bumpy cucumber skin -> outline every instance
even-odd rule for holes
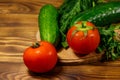
[[[43,6],[40,10],[39,16],[38,19],[40,35],[41,40],[50,42],[51,43],[55,45],[56,46],[59,41],[60,31],[59,33],[58,20],[58,12],[56,8],[52,5],[51,4],[47,4]]]
[[[120,21],[120,2],[110,2],[108,3],[104,3],[106,4],[99,5],[93,8],[83,12],[84,13],[81,13],[77,15],[73,18],[71,22],[71,26],[75,24],[77,22],[82,20],[83,21],[89,21],[93,23],[97,26],[104,26],[108,25],[112,23],[115,23]]]

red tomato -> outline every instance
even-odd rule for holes
[[[33,45],[35,46],[29,47],[24,51],[23,60],[25,64],[28,68],[30,70],[34,72],[41,73],[47,72],[54,68],[55,64],[56,66],[57,59],[58,59],[56,50],[54,46],[48,42],[42,41],[38,44]]]
[[[100,35],[98,30],[95,26],[95,25],[90,22],[82,21],[77,23],[69,29],[67,35],[67,39],[68,45],[72,48],[75,53],[80,54],[88,54],[94,51],[95,51],[95,50],[98,46],[100,42]]]

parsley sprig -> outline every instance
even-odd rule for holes
[[[99,46],[98,49],[99,52],[104,52],[102,56],[102,59],[100,60],[105,61],[109,61],[118,59],[120,56],[120,24],[114,25],[116,24],[112,25],[111,25],[107,27],[100,27],[99,30],[101,37],[101,41]]]

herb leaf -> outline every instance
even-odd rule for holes
[[[99,30],[101,37],[101,41],[99,46],[98,49],[99,52],[104,51],[104,54],[102,56],[102,61],[106,61],[115,60],[119,58],[120,56],[120,42],[117,38],[116,40],[116,36],[118,38],[120,38],[120,34],[118,32],[120,29],[120,24],[116,24],[118,25],[111,25],[107,27],[100,27]],[[117,29],[117,33],[116,31]]]

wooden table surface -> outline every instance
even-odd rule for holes
[[[88,63],[84,63],[78,64],[79,63],[73,64],[74,63],[68,64],[63,64],[61,63],[56,65],[56,67],[51,71],[47,73],[41,74],[36,74],[29,71],[28,70],[24,64],[22,58],[23,53],[24,51],[31,43],[36,41],[36,33],[38,30],[38,16],[39,10],[44,4],[48,4],[48,3],[52,4],[57,7],[60,6],[63,1],[61,0],[0,0],[0,80],[120,80],[120,60],[115,61],[102,63],[98,61],[97,62],[93,60],[93,61]]]

